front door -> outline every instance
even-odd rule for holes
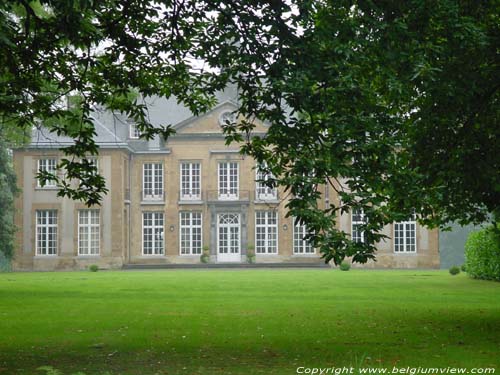
[[[240,214],[234,213],[224,213],[222,214],[218,214],[217,220],[218,242],[217,241],[218,257],[218,262],[241,262],[240,249]]]

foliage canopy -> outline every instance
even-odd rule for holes
[[[495,227],[490,226],[475,232],[470,233],[465,245],[466,268],[468,275],[474,278],[500,281],[500,226]]]
[[[3,128],[0,128],[0,266],[2,266],[2,261],[5,257],[8,261],[12,258],[14,251],[14,236],[15,232],[14,217],[14,198],[18,191],[16,184],[16,176],[13,169],[12,162],[9,152],[8,146],[13,144],[11,139],[18,140],[13,134],[4,134]]]
[[[147,108],[141,98],[149,96],[175,97],[197,115],[214,105],[214,93],[231,83],[239,89],[239,112],[248,120],[225,127],[227,141],[243,142],[242,151],[265,163],[276,179],[269,183],[283,186],[291,193],[290,214],[307,223],[326,260],[338,262],[350,255],[356,263],[374,259],[375,243],[383,238],[379,231],[388,223],[408,218],[414,211],[423,225],[444,226],[448,221],[480,222],[499,209],[500,189],[498,45],[500,41],[499,1],[413,0],[403,2],[335,1],[255,1],[251,2],[176,0],[153,1],[131,0],[115,1],[69,0],[9,0],[0,4],[0,46],[4,52],[0,57],[0,113],[7,125],[28,128],[42,123],[52,131],[72,137],[76,143],[64,150],[68,157],[61,162],[69,178],[80,178],[88,188],[76,190],[62,180],[60,194],[96,204],[105,191],[104,180],[83,172],[88,168],[72,158],[97,153],[91,112],[98,108],[125,113],[136,122],[146,138],[159,134],[167,137],[173,132],[169,124],[154,129],[148,121]],[[335,226],[339,213],[360,207],[366,213],[365,243],[355,243]],[[323,211],[317,204],[324,182],[336,188],[340,198]],[[264,138],[252,136],[254,117],[270,122],[269,132]],[[61,97],[77,93],[81,99],[76,106],[61,106]]]

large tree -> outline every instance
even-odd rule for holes
[[[290,214],[307,223],[326,260],[340,261],[347,255],[362,263],[374,257],[374,244],[381,239],[380,230],[386,224],[416,214],[423,224],[444,226],[448,221],[480,222],[499,209],[500,193],[498,45],[500,41],[499,1],[324,1],[143,1],[41,0],[37,3],[11,0],[0,5],[0,46],[5,53],[0,57],[0,114],[10,126],[29,127],[43,123],[51,130],[75,138],[75,145],[65,149],[69,156],[83,156],[96,151],[91,113],[94,106],[127,113],[149,137],[158,133],[171,135],[169,124],[155,130],[148,121],[146,106],[138,98],[154,95],[176,98],[198,115],[214,104],[214,93],[229,83],[238,85],[240,100],[239,112],[249,121],[225,126],[227,141],[243,142],[242,151],[263,162],[276,179],[270,182],[283,186],[291,193]],[[85,180],[85,167],[69,157],[61,162],[69,178],[78,177],[86,183],[86,189],[76,191],[62,181],[60,193],[95,204],[104,190],[103,180]],[[340,213],[355,208],[363,209],[366,215],[365,233],[366,243],[353,243],[347,235],[334,227]],[[337,190],[341,199],[323,211],[317,206],[321,185],[327,183]],[[262,138],[252,136],[254,117],[270,122],[268,134]],[[77,106],[61,107],[59,98],[77,93],[81,99]]]
[[[18,191],[16,184],[16,176],[13,169],[11,154],[9,147],[22,144],[24,139],[22,132],[7,132],[6,129],[0,128],[0,267],[2,258],[11,259],[14,253],[14,237],[15,233],[14,216],[14,199]]]

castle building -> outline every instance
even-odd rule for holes
[[[237,145],[226,146],[221,126],[236,108],[235,98],[219,98],[219,104],[209,112],[197,117],[173,101],[155,100],[149,106],[152,122],[173,124],[177,132],[165,142],[159,139],[143,140],[135,124],[123,117],[104,112],[95,112],[96,141],[100,148],[98,157],[92,160],[105,180],[109,193],[103,197],[102,205],[89,208],[84,203],[57,196],[57,187],[49,183],[42,187],[36,177],[38,171],[53,171],[63,154],[59,150],[73,141],[37,129],[29,146],[14,151],[14,166],[22,192],[16,200],[17,248],[13,264],[15,270],[43,270],[82,269],[93,263],[103,268],[119,268],[125,265],[199,264],[202,252],[209,252],[211,263],[246,263],[248,252],[255,252],[255,263],[323,263],[320,254],[303,237],[308,231],[304,225],[295,225],[293,217],[286,217],[286,195],[278,189],[273,189],[261,182],[267,177],[258,172],[255,161],[250,157],[241,155]],[[414,219],[386,226],[383,233],[391,238],[378,244],[377,261],[368,263],[363,267],[408,268],[439,268],[438,232],[421,227]],[[339,218],[339,228],[351,234],[356,241],[363,241],[363,233],[357,228],[364,221],[363,212],[354,211]],[[325,188],[323,205],[338,202],[333,189]],[[268,129],[265,123],[257,123],[255,135],[264,135]]]

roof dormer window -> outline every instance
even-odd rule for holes
[[[136,123],[130,122],[129,125],[129,138],[132,139],[139,139],[141,135],[141,132]]]

